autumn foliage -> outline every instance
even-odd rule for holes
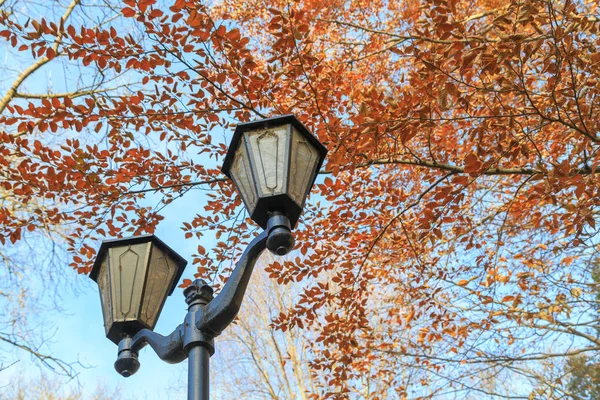
[[[598,352],[595,269],[599,263],[598,223],[600,207],[600,65],[599,10],[595,1],[514,0],[504,1],[338,1],[222,0],[218,2],[127,0],[103,11],[101,24],[76,13],[84,5],[75,0],[55,18],[26,18],[6,8],[0,12],[0,36],[15,57],[27,56],[30,61],[4,85],[0,108],[0,192],[23,207],[16,211],[0,203],[0,242],[16,245],[26,232],[68,226],[73,269],[88,273],[100,237],[152,233],[162,218],[160,209],[196,187],[210,189],[210,200],[198,208],[198,216],[184,224],[182,236],[199,244],[189,276],[221,277],[252,236],[252,222],[241,217],[241,201],[218,168],[228,145],[222,137],[237,123],[273,115],[295,113],[329,149],[329,155],[296,232],[297,252],[266,267],[272,279],[282,283],[300,281],[304,289],[293,308],[285,309],[272,322],[275,329],[306,329],[313,338],[310,368],[319,383],[314,398],[375,398],[469,396],[568,396],[567,378],[562,372],[568,356]],[[73,69],[83,77],[67,84],[63,93],[25,85],[52,64]],[[143,199],[150,193],[162,195],[159,206],[148,206]],[[214,248],[202,244],[204,234],[218,238]]]

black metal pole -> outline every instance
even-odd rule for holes
[[[206,347],[201,345],[197,345],[190,348],[188,355],[188,400],[209,400],[210,375],[209,371],[210,353]]]

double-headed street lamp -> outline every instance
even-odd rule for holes
[[[106,336],[119,347],[115,369],[126,378],[139,370],[138,353],[146,344],[150,345],[161,359],[170,363],[179,363],[188,357],[188,400],[207,400],[209,396],[209,360],[214,351],[214,339],[233,321],[239,310],[256,260],[265,248],[278,255],[285,255],[293,248],[294,240],[291,231],[295,226],[327,152],[324,147],[292,114],[238,125],[223,164],[222,171],[233,180],[252,219],[264,230],[249,244],[223,288],[215,298],[209,285],[202,280],[196,280],[183,291],[188,310],[183,323],[166,337],[153,331],[167,296],[172,293],[183,272],[187,262],[158,238],[152,235],[103,241],[89,277],[99,285]]]

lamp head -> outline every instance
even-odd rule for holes
[[[271,213],[280,212],[289,218],[291,230],[295,226],[327,152],[325,148],[294,115],[286,115],[237,125],[221,171],[233,180],[252,219],[265,230]]]
[[[147,235],[120,239],[105,240],[98,251],[98,255],[89,277],[98,283],[100,293],[106,336],[117,345],[124,335],[132,336],[142,329],[154,329],[167,296],[172,293],[188,262],[154,235]]]

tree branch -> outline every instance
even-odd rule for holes
[[[0,102],[0,115],[4,111],[6,107],[15,96],[18,89],[25,79],[26,79],[50,60],[47,56],[44,56],[28,67],[17,77]],[[74,9],[80,2],[80,0],[73,0],[61,18],[62,21],[66,21]],[[58,57],[58,49],[63,37],[63,32],[58,32],[52,48]]]

